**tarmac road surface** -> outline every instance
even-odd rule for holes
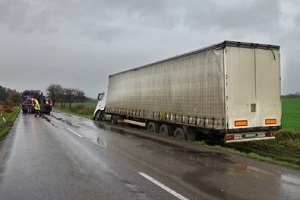
[[[240,156],[234,155],[172,139],[153,136],[147,139],[148,134],[136,129],[132,131],[125,127],[116,128],[102,123],[62,113],[53,112],[51,116],[43,118],[36,118],[32,115],[20,114],[11,132],[4,141],[0,142],[0,199],[26,199],[108,199],[140,199],[144,200],[151,199],[256,199],[300,199],[300,171],[261,162]]]

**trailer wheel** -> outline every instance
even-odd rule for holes
[[[94,120],[98,121],[100,117],[100,111],[98,110],[95,115],[94,118]]]
[[[187,138],[187,137],[183,129],[181,128],[177,128],[174,133],[174,136],[179,139],[186,140]]]
[[[150,122],[147,127],[148,128],[148,132],[153,133],[158,133],[159,129],[159,125],[155,122]]]
[[[159,130],[159,134],[167,136],[173,136],[174,134],[174,129],[171,125],[165,124],[164,124],[160,126]]]
[[[111,120],[112,125],[113,124],[117,124],[118,122],[119,117],[115,115],[112,115]]]
[[[104,116],[104,115],[103,111],[98,110],[95,115],[94,119],[97,121],[99,121],[103,120]]]

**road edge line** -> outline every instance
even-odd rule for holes
[[[84,136],[81,135],[69,128],[66,129],[68,130],[79,137],[83,138],[82,137]]]
[[[138,172],[138,174],[139,174],[145,178],[158,186],[174,196],[181,200],[190,200],[188,199],[175,191],[163,184],[158,181],[150,176],[142,172]]]

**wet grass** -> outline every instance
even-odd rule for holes
[[[288,130],[298,132],[300,132],[300,98],[283,98],[282,101],[282,126],[283,130]]]
[[[88,108],[92,108],[94,112],[95,107],[96,109],[97,102],[87,102],[85,103],[73,103],[72,106],[74,105],[75,106],[83,106]]]
[[[0,140],[2,140],[8,134],[16,119],[17,118],[20,111],[20,108],[18,107],[14,107],[10,113],[4,113],[3,115],[6,121],[6,123],[2,118],[1,116],[0,120]]]
[[[96,104],[97,103],[73,103],[71,108],[67,105],[62,108],[61,107],[60,105],[55,105],[55,109],[60,111],[76,115],[90,119],[92,119],[94,110],[95,110]]]
[[[244,153],[249,157],[274,163],[297,168],[300,169],[300,133],[297,133],[289,131],[279,131],[276,135],[276,140],[260,141],[231,144],[224,145],[225,148],[231,148],[237,151]]]
[[[273,163],[300,169],[300,125],[299,121],[300,117],[300,98],[282,98],[282,129],[276,133],[276,140],[258,141],[240,143],[236,143],[220,145],[212,145],[213,148],[221,149],[228,152],[240,154],[249,157],[259,160]]]
[[[250,148],[248,148],[248,151],[245,151],[245,148],[236,147],[230,146],[232,147],[220,146],[222,145],[212,146],[214,147],[209,146],[212,148],[221,150],[226,152],[240,155],[262,161],[275,164],[293,168],[298,169],[300,169],[300,166],[298,161],[295,162],[295,159],[286,159],[287,157],[285,156],[281,156],[279,159],[278,157],[274,155],[273,150],[269,151],[269,155],[263,155],[264,150],[261,149],[260,151],[256,149]],[[256,153],[253,152],[256,151]]]

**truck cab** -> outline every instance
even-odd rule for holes
[[[104,92],[99,93],[97,98],[98,100],[98,102],[93,115],[93,119],[95,120],[99,120],[104,118],[104,113],[106,105],[107,91],[102,91]]]

